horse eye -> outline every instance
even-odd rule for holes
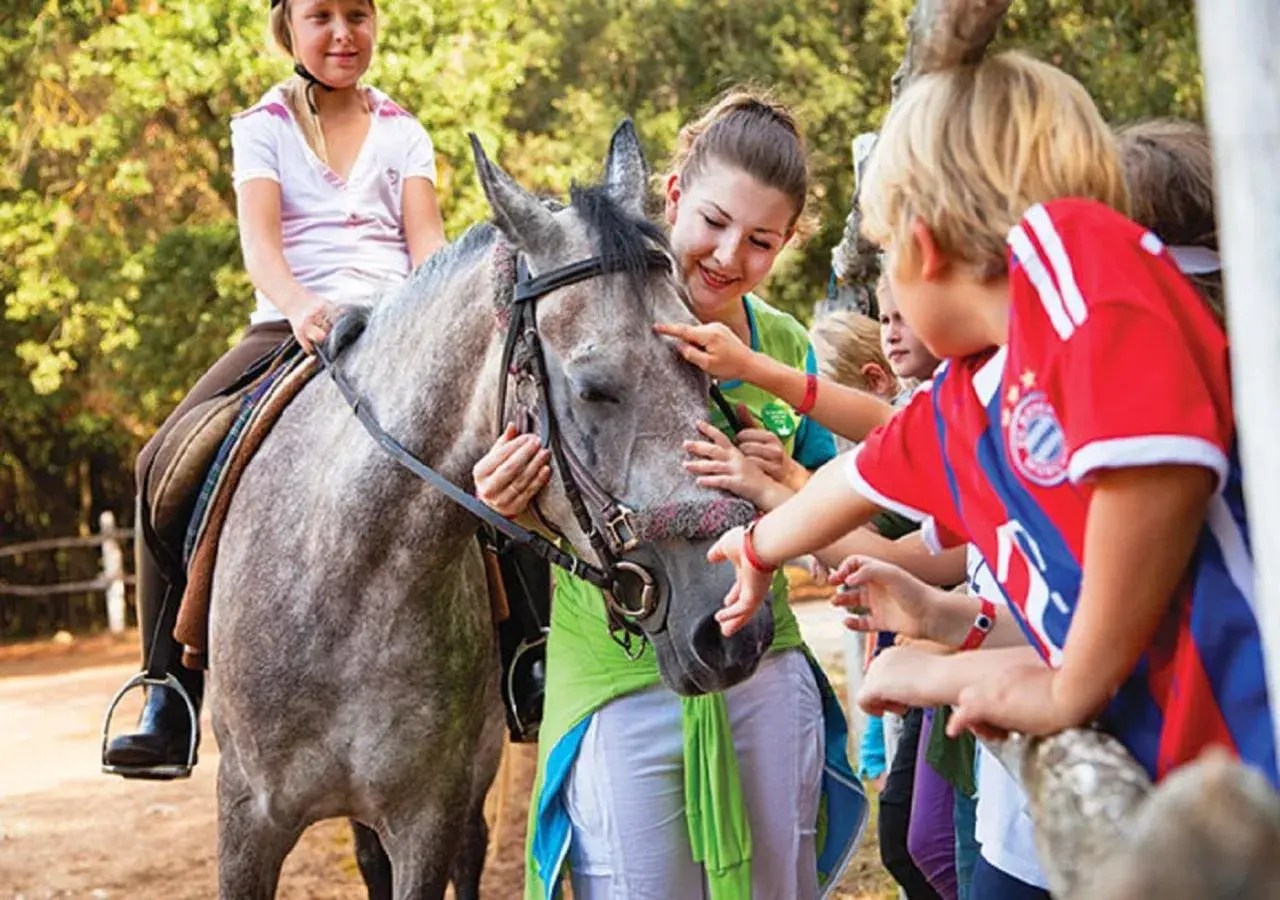
[[[588,403],[601,403],[618,404],[622,401],[618,395],[607,388],[597,385],[584,385],[578,389],[578,398],[582,401]]]
[[[602,404],[619,405],[628,392],[625,377],[613,367],[602,364],[597,360],[570,365],[567,372],[569,387],[576,401],[587,404]]]

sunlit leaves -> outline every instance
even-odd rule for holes
[[[128,457],[194,380],[235,338],[253,303],[240,263],[231,184],[228,120],[288,72],[288,62],[268,47],[264,0],[8,0],[0,21],[0,352],[0,526],[38,518],[29,492],[64,484],[68,516],[83,505],[83,477],[118,494],[105,503],[122,510],[129,490]],[[908,0],[388,0],[380,4],[379,49],[368,79],[420,117],[437,145],[441,205],[452,237],[488,213],[471,162],[467,132],[474,131],[517,179],[539,190],[562,194],[572,181],[597,178],[610,132],[622,116],[633,116],[652,166],[661,170],[680,127],[726,87],[744,80],[769,86],[796,111],[809,139],[819,232],[785,254],[766,289],[770,299],[805,316],[823,291],[830,250],[839,234],[852,185],[848,150],[853,136],[880,123],[889,98],[889,77],[900,61]],[[996,42],[1052,60],[1080,77],[1115,121],[1155,114],[1200,114],[1201,90],[1190,0],[1017,0]]]

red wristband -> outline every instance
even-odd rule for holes
[[[747,526],[744,531],[742,545],[742,554],[744,559],[751,568],[761,573],[768,574],[774,572],[776,567],[766,566],[756,552],[754,545],[753,532],[760,518],[752,520]]]
[[[982,644],[994,626],[996,615],[996,608],[993,602],[983,596],[980,609],[967,635],[959,646],[959,650],[964,651],[976,649]]]
[[[795,407],[795,411],[800,415],[807,415],[813,408],[816,403],[818,388],[818,377],[814,374],[806,374],[806,387],[804,396],[800,404]]]

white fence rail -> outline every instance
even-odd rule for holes
[[[118,528],[113,512],[105,511],[99,517],[99,533],[85,536],[45,539],[0,547],[0,558],[66,549],[100,546],[101,568],[99,575],[94,579],[43,585],[29,585],[11,584],[0,579],[0,596],[41,597],[54,595],[104,592],[108,626],[113,633],[124,632],[126,617],[126,585],[133,583],[133,577],[125,574],[123,543],[134,538],[134,530]]]

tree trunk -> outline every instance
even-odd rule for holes
[[[987,746],[1024,785],[1036,831],[1036,845],[1054,897],[1064,900],[1198,900],[1205,898],[1256,900],[1272,897],[1280,880],[1280,799],[1261,774],[1218,751],[1175,771],[1153,791],[1146,773],[1114,738],[1092,729],[1073,729],[1045,738],[1012,737],[1003,743]]]
[[[908,20],[908,41],[903,61],[892,80],[892,97],[894,101],[914,79],[929,72],[978,61],[993,38],[1012,0],[918,0]],[[858,185],[875,140],[874,134],[864,134],[855,139],[852,150],[855,173],[854,194],[842,239],[832,253],[832,268],[837,287],[851,296],[850,304],[866,315],[878,315],[873,289],[881,273],[877,248],[860,236],[861,216],[858,200]]]

